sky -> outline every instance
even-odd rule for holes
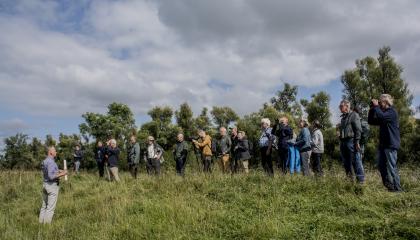
[[[136,116],[137,125],[148,121],[147,111],[156,105],[167,105],[175,108],[187,101],[197,115],[202,107],[230,106],[241,116],[256,111],[280,89],[285,82],[299,86],[299,98],[309,98],[314,93],[323,90],[330,94],[333,120],[338,119],[337,105],[342,95],[340,76],[347,69],[353,68],[355,60],[367,56],[376,56],[379,48],[386,45],[391,47],[391,53],[404,68],[403,77],[407,82],[414,97],[414,106],[420,105],[420,1],[410,0],[390,1],[386,0],[354,1],[320,0],[305,1],[301,0],[126,0],[84,0],[72,1],[0,0],[0,140],[19,132],[41,138],[48,134],[56,136],[60,133],[78,133],[78,126],[83,120],[80,116],[86,112],[105,113],[107,105],[115,101],[128,104]]]

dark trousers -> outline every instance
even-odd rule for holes
[[[341,157],[347,176],[353,179],[353,170],[356,177],[357,181],[361,183],[365,182],[364,181],[364,170],[361,158],[360,159],[360,154],[354,150],[354,144],[353,139],[349,138],[351,139],[342,139],[340,143],[340,147]]]
[[[400,182],[400,178],[397,166],[397,150],[393,149],[386,148],[384,149],[379,149],[378,154],[378,166],[384,186],[390,191],[402,191],[401,185]]]
[[[212,158],[213,157],[209,156],[202,155],[203,172],[207,173],[211,173],[212,172],[211,168],[211,164]]]
[[[287,172],[287,164],[289,156],[289,149],[287,149],[279,148],[278,150],[277,167],[280,171],[281,170],[283,174],[286,174]]]
[[[148,158],[146,162],[146,168],[149,175],[153,175],[152,174],[156,175],[160,175],[160,170],[161,166],[160,161],[159,159],[152,158]]]
[[[136,179],[137,179],[138,169],[138,164],[129,163],[129,169],[132,176],[133,177]]]
[[[179,158],[175,159],[176,163],[176,173],[181,176],[184,176],[186,162],[186,158],[184,157]]]
[[[97,159],[97,165],[99,173],[100,178],[101,177],[104,177],[104,161],[98,161]]]
[[[268,147],[262,147],[260,148],[261,156],[261,160],[263,168],[266,174],[270,176],[274,176],[273,167],[273,165],[271,155],[271,150],[267,155],[267,151]]]
[[[304,176],[309,176],[310,174],[309,164],[311,153],[310,149],[309,151],[306,151],[300,152],[301,164],[301,166],[302,172]]]
[[[322,164],[321,166],[322,153],[318,153],[312,152],[311,156],[312,166],[313,172],[314,172],[316,176],[321,176],[323,175]]]

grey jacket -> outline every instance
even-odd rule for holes
[[[232,144],[231,140],[229,136],[223,136],[218,140],[218,144],[217,149],[219,154],[229,154],[231,150],[231,146]]]
[[[186,141],[182,141],[184,142],[177,142],[174,147],[173,152],[174,158],[177,159],[186,159],[188,154],[189,147]]]
[[[311,141],[312,148],[312,152],[317,153],[323,153],[324,151],[324,144],[323,135],[320,129],[315,129],[312,134],[312,143]]]
[[[235,154],[237,158],[237,160],[249,160],[251,157],[249,150],[249,144],[248,139],[244,138],[242,140],[238,140],[237,144],[235,148]]]
[[[128,163],[131,164],[139,164],[140,158],[140,148],[139,143],[136,142],[135,144],[130,144],[128,150],[127,159],[128,157]]]
[[[351,111],[352,112],[346,113],[341,115],[340,134],[340,140],[354,139],[354,143],[359,143],[360,142],[362,129],[361,128],[361,123],[359,114]]]
[[[298,147],[299,151],[302,152],[310,151],[311,149],[311,135],[309,130],[307,127],[303,127],[305,128],[302,128],[296,140],[295,146]]]

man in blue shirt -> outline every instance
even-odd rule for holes
[[[400,178],[397,167],[397,152],[400,147],[400,136],[398,115],[396,111],[393,107],[393,99],[391,95],[387,94],[382,94],[379,101],[375,99],[372,100],[372,104],[368,116],[368,124],[379,126],[379,137],[378,160],[378,166],[384,186],[388,188],[389,191],[396,192],[402,191],[400,183]]]
[[[40,211],[39,220],[40,223],[51,223],[56,205],[58,197],[59,187],[59,178],[67,174],[67,170],[59,170],[57,165],[54,159],[56,155],[56,149],[53,147],[48,147],[48,155],[46,159],[42,162],[43,182],[43,188],[42,192],[43,198],[43,203]]]

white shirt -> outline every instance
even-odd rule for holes
[[[148,158],[156,158],[155,151],[153,143],[152,145],[149,145],[147,149],[148,155],[147,154]]]

